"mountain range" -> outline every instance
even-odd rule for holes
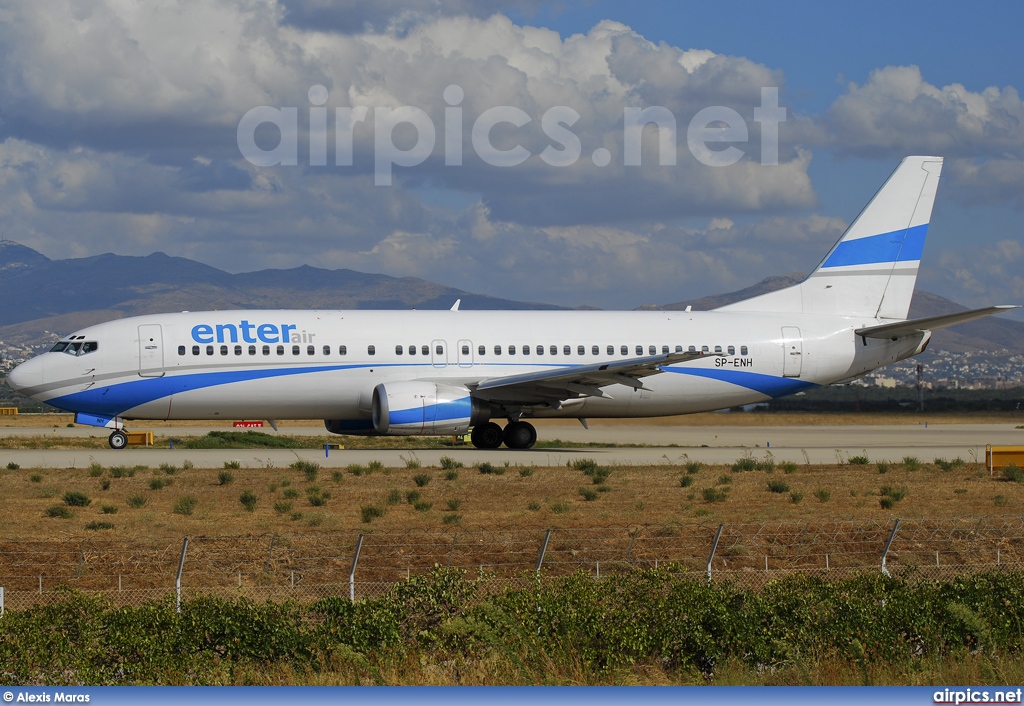
[[[0,240],[0,340],[16,345],[38,346],[73,330],[107,320],[150,313],[190,310],[269,308],[326,309],[448,309],[459,298],[463,309],[514,309],[549,310],[561,308],[540,303],[514,301],[475,294],[413,277],[399,278],[344,269],[330,270],[308,266],[233,274],[188,259],[157,253],[142,257],[107,254],[91,257],[53,260],[32,249],[9,240]],[[1024,349],[1024,323],[1003,318],[989,318],[934,333],[932,347],[958,352],[973,352]],[[804,275],[771,276],[746,289],[682,302],[640,307],[663,310],[707,310],[799,282]],[[962,311],[963,307],[937,295],[919,290],[915,293],[910,314],[912,318]]]

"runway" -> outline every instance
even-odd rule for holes
[[[144,448],[71,450],[0,450],[0,468],[13,461],[23,468],[80,468],[95,462],[105,465],[180,465],[188,459],[197,467],[222,468],[225,462],[236,461],[243,467],[285,467],[299,459],[315,461],[328,468],[379,461],[388,467],[402,467],[413,458],[425,466],[438,466],[442,456],[449,456],[469,467],[485,460],[493,464],[559,466],[575,458],[594,458],[601,464],[622,465],[678,464],[693,460],[708,463],[732,463],[746,455],[761,459],[770,454],[777,461],[820,464],[844,463],[850,456],[866,456],[872,461],[896,462],[911,455],[926,463],[938,458],[984,460],[985,445],[1024,445],[1024,429],[1017,429],[1013,423],[977,424],[798,426],[693,426],[617,422],[608,419],[586,430],[576,423],[538,422],[540,440],[560,440],[558,447],[516,451],[503,448],[486,452],[470,446],[427,450],[358,450],[354,449],[264,450],[201,450]],[[87,428],[21,428],[0,428],[0,437],[56,435],[67,436],[106,436],[102,430]],[[153,427],[155,436],[205,435],[212,427]],[[292,436],[325,436],[323,427],[282,427],[280,433]],[[580,447],[573,445],[597,442],[610,446]],[[144,430],[140,424],[132,430]]]

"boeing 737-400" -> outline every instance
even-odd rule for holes
[[[470,432],[475,447],[529,449],[538,436],[527,419],[546,417],[590,418],[680,415],[760,402],[815,387],[845,381],[924,351],[934,330],[1014,308],[998,306],[917,320],[907,319],[941,170],[941,157],[906,157],[815,270],[800,284],[709,311],[460,311],[457,304],[449,311],[305,311],[283,310],[184,312],[127,318],[84,328],[62,338],[51,350],[16,367],[7,378],[14,390],[73,414],[77,423],[111,428],[110,446],[122,449],[127,443],[126,420],[322,419],[331,433],[370,435],[452,435]]]

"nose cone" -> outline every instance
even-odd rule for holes
[[[10,372],[7,377],[8,384],[16,391],[31,394],[32,389],[43,384],[43,373],[44,369],[41,357],[35,357],[19,365]]]

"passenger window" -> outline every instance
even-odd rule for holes
[[[422,355],[429,355],[429,346],[425,345],[421,346],[421,351]],[[439,347],[439,353],[443,352]]]
[[[478,355],[482,356],[486,354],[486,349],[484,345],[479,345],[478,348]]]
[[[271,351],[270,346],[265,344],[262,348],[262,354],[266,356],[270,355]]]
[[[692,354],[693,354],[697,353],[697,349],[694,345],[690,345],[688,348],[688,352]]]
[[[522,350],[523,355],[530,355],[531,351],[531,349],[529,345],[523,345]]]
[[[614,346],[612,345],[607,345],[606,352],[608,356],[614,355]]]
[[[663,345],[661,350],[662,354],[668,354],[669,352],[669,346],[665,345]]]
[[[502,352],[502,347],[499,345],[495,345],[493,351],[494,349],[494,354],[500,356]]]
[[[225,356],[228,355],[228,346],[226,345],[221,345],[220,348],[220,354]]]
[[[292,348],[292,355],[299,355],[300,353],[300,346],[298,345],[293,345]]]
[[[186,353],[186,348],[184,345],[180,345],[179,347],[178,345],[178,355],[183,357]]]
[[[740,347],[741,355],[748,355],[748,346],[744,345]]]
[[[470,351],[470,349],[469,345],[464,344],[461,348],[462,355],[469,355]]]
[[[709,347],[705,345],[701,347],[701,352],[704,353],[708,353],[709,351]]]
[[[557,355],[558,351],[558,349],[556,345],[550,345],[549,349],[549,353],[552,355]]]
[[[248,355],[252,356],[256,355],[257,351],[256,346],[251,344],[248,348]]]
[[[515,345],[509,345],[508,348],[508,354],[511,355],[515,355],[516,353],[516,349]]]
[[[567,355],[571,355],[571,347],[568,345],[564,345],[563,348],[563,354],[569,356]]]
[[[716,354],[722,354],[723,350],[721,345],[716,345],[714,350]]]
[[[243,349],[241,345],[235,345],[234,348],[234,353],[237,357],[238,356],[242,355]]]
[[[323,355],[325,356],[329,356],[331,352],[331,350],[330,346],[326,345],[324,345],[322,351],[323,349]]]
[[[648,346],[648,351],[649,355],[656,355],[657,353],[657,347],[653,345]]]
[[[200,355],[200,348],[197,344],[192,347],[192,354],[196,356]]]
[[[347,355],[347,346],[345,345],[340,345],[339,348],[339,355],[343,356]]]
[[[643,346],[641,345],[637,345],[635,349],[637,355],[643,355]]]
[[[727,349],[728,354],[731,355],[735,355],[735,348],[733,345],[729,345]]]
[[[373,345],[368,345],[367,351],[368,355],[373,356],[375,355],[375,346]]]
[[[403,346],[401,345],[396,345],[395,350],[396,355],[402,355],[403,353]]]
[[[443,355],[444,353],[444,349],[442,345],[437,345],[435,350],[437,355]],[[427,346],[424,346],[424,349],[429,350]],[[428,354],[425,351],[424,355]]]
[[[537,345],[536,348],[536,353],[539,357],[544,355],[544,346],[542,345]]]
[[[624,356],[628,355],[628,346],[624,345],[620,345],[620,355]]]
[[[683,353],[683,346],[681,345],[676,345],[675,348],[675,353]]]
[[[278,356],[283,356],[285,353],[285,349],[284,345],[278,345],[277,348],[276,352]]]
[[[408,347],[409,353],[409,355],[416,355],[416,351],[417,349],[415,345],[411,345]]]
[[[586,352],[585,346],[581,345],[577,345],[577,354],[581,356],[585,355],[585,350]]]
[[[307,355],[311,356],[315,354],[315,346],[313,345],[308,345],[307,348]]]
[[[600,350],[598,345],[593,345],[592,348],[592,355],[599,355],[599,350]]]
[[[214,346],[209,344],[206,348],[206,354],[210,356],[214,355]]]

